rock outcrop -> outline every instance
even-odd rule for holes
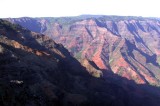
[[[95,17],[93,16],[85,18],[82,16],[78,17],[64,18],[38,18],[34,19],[30,18],[6,19],[12,22],[19,24],[33,31],[38,31],[36,32],[42,33],[50,37],[56,41],[56,42],[61,43],[70,51],[70,53],[80,61],[86,59],[92,62],[97,65],[100,70],[110,70],[116,74],[127,78],[134,81],[139,84],[148,83],[152,85],[160,86],[160,61],[159,63],[160,57],[160,46],[159,48],[160,40],[160,23],[159,19],[153,18],[131,17],[101,16]],[[35,28],[40,28],[40,30],[35,30]],[[34,30],[32,27],[30,26],[34,26]],[[31,23],[33,20],[33,24]]]
[[[158,39],[159,33],[158,25],[159,21],[154,19],[146,19],[142,20],[136,19],[127,20],[122,18],[121,20],[107,21],[104,17],[96,19],[92,18],[86,19],[65,19],[67,22],[62,19],[55,21],[53,18],[33,19],[40,23],[40,26],[46,27],[46,30],[43,30],[46,35],[33,32],[21,26],[9,23],[8,21],[0,20],[0,104],[3,106],[12,106],[16,105],[23,106],[76,106],[101,106],[144,106],[159,106],[160,102],[159,77],[159,65],[158,61],[159,51]],[[52,39],[56,39],[56,42],[61,42],[62,44],[55,43]],[[22,19],[19,19],[19,23],[23,23]],[[10,19],[10,21],[15,20],[17,19]],[[29,25],[31,25],[32,21]],[[68,50],[64,48],[68,48]]]

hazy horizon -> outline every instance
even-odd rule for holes
[[[2,0],[1,2],[0,11],[1,13],[0,18],[6,18],[31,17],[67,17],[85,15],[106,15],[125,16],[133,16],[152,17],[160,17],[160,14],[158,14],[157,10],[160,10],[159,1],[157,0],[146,0],[148,1],[142,0],[123,0],[119,1],[115,0],[100,0],[102,1],[96,0],[90,0],[86,1],[78,0],[66,0],[68,1],[62,0],[39,0],[41,1],[35,0],[12,0],[14,1],[6,0]]]
[[[156,17],[144,16],[128,16],[122,15],[124,16],[120,15],[101,15],[97,14],[99,15],[93,14],[81,14],[83,15],[71,16],[48,16],[50,17],[46,16],[40,17],[42,16],[37,17],[27,16],[13,17],[2,17],[2,19],[5,18],[66,18],[66,17],[70,18],[74,17],[72,18],[76,17],[85,16],[91,17],[90,16],[92,17],[93,16],[106,16],[110,17],[108,16],[122,17],[136,17],[149,18],[160,18],[160,17]],[[1,18],[1,17],[0,16],[0,18]]]

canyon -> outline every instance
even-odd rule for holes
[[[81,62],[83,66],[87,68],[94,76],[95,74],[93,73],[100,74],[96,76],[101,76],[104,70],[111,71],[114,73],[126,78],[130,80],[134,80],[136,83],[141,84],[150,83],[148,84],[159,86],[160,84],[160,50],[159,46],[160,42],[160,23],[159,19],[155,18],[132,17],[112,16],[80,16],[76,17],[72,17],[52,18],[26,18],[28,17],[23,18],[11,19],[6,19],[13,23],[19,24],[28,29],[35,32],[44,34],[55,40],[55,42],[63,44],[65,48],[67,48],[72,55]],[[91,65],[90,62],[94,63],[96,65]],[[89,67],[93,67],[91,71]]]
[[[65,17],[55,18],[50,17],[34,18],[25,17],[19,18],[12,18],[0,19],[0,97],[0,104],[3,106],[70,106],[129,106],[159,106],[160,101],[160,50],[159,46],[160,40],[160,20],[157,18],[129,17],[115,16],[92,16]]]

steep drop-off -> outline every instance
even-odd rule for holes
[[[0,105],[3,106],[78,106],[131,106],[159,106],[160,102],[160,92],[159,88],[154,87],[147,84],[138,85],[132,81],[128,80],[117,75],[108,70],[109,71],[103,71],[92,61],[90,61],[86,58],[81,60],[83,64],[81,65],[77,60],[73,58],[67,50],[60,44],[55,43],[54,41],[45,35],[36,33],[28,30],[18,25],[12,24],[7,21],[0,20]],[[100,77],[101,73],[106,78],[95,78]],[[87,67],[87,71],[83,66]],[[89,74],[90,72],[94,77]]]
[[[69,50],[71,54],[81,62],[83,66],[84,66],[93,73],[98,73],[97,77],[101,76],[102,70],[110,70],[115,73],[130,80],[134,80],[137,84],[149,84],[153,85],[160,86],[160,45],[159,47],[160,41],[160,23],[159,19],[153,18],[131,17],[106,16],[97,17],[93,16],[89,17],[78,16],[80,17],[56,18],[26,18],[8,19],[10,22],[19,24],[29,29],[30,30],[45,34],[55,40],[56,42],[61,43]],[[90,60],[94,65],[88,65]],[[91,66],[97,70],[91,71]]]

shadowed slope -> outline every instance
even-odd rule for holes
[[[52,40],[46,36],[29,31],[20,27],[14,29],[11,23],[0,20],[0,86],[0,104],[3,106],[12,106],[16,105],[22,106],[26,105],[31,106],[77,106],[75,105],[84,106],[100,106],[98,105],[105,106],[139,106],[143,105],[148,106],[158,106],[160,103],[160,92],[158,88],[144,84],[142,85],[137,85],[134,81],[123,78],[115,74],[111,71],[102,70],[104,77],[102,78],[96,78],[91,76],[84,67],[82,67],[80,63],[70,55],[70,53],[61,45],[56,43]],[[90,70],[94,69],[99,70],[98,66],[92,62],[84,60],[88,66],[93,66]],[[11,27],[11,30],[6,28]]]
[[[102,73],[101,70],[110,70],[115,73],[123,77],[134,80],[138,84],[148,83],[152,85],[160,86],[160,54],[159,43],[160,45],[160,23],[159,19],[155,18],[131,17],[109,16],[81,16],[77,17],[73,17],[51,18],[38,18],[34,19],[31,18],[7,19],[14,23],[17,23],[25,27],[29,20],[28,25],[32,26],[32,23],[29,22],[33,20],[33,27],[36,19],[38,25],[39,22],[41,25],[41,29],[46,29],[38,32],[49,36],[57,42],[62,44],[70,51],[72,55],[80,61],[84,67],[90,70],[91,66],[87,61],[92,61],[91,62],[95,63],[99,70],[95,70],[94,73]],[[29,27],[26,27],[33,31],[35,30]],[[83,64],[83,59],[86,63],[88,64]],[[34,27],[39,28],[39,25]]]

